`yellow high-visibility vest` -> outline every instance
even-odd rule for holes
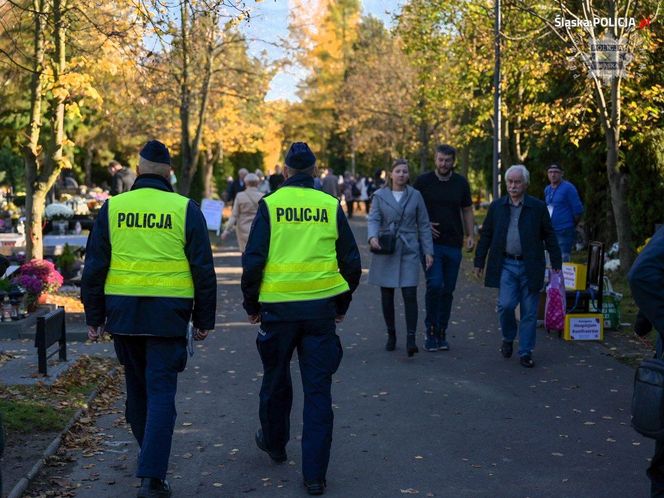
[[[267,303],[316,300],[334,296],[349,290],[348,284],[339,272],[336,253],[338,200],[323,192],[311,188],[293,187],[282,187],[264,199],[269,211],[270,227],[270,246],[259,295],[259,301]]]
[[[194,298],[194,286],[189,264],[184,251],[186,241],[185,228],[186,212],[189,199],[178,194],[151,188],[140,188],[114,197],[108,201],[109,230],[111,246],[111,262],[104,289],[105,294],[111,295]]]

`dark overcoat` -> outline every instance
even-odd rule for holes
[[[548,211],[544,202],[526,194],[523,201],[523,205],[518,225],[522,251],[523,260],[526,269],[529,291],[538,292],[543,288],[545,267],[545,248],[549,252],[552,268],[560,270],[562,266],[561,252],[553,229]],[[510,220],[509,196],[505,196],[491,203],[485,220],[482,226],[480,241],[477,246],[474,264],[475,268],[484,268],[486,261],[485,282],[486,287],[499,287],[505,253],[507,236]]]

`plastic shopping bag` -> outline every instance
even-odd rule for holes
[[[547,331],[553,330],[560,331],[564,330],[565,320],[565,290],[563,278],[561,273],[551,271],[550,277],[546,292],[545,315],[544,326]]]

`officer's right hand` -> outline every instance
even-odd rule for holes
[[[336,315],[335,319],[335,323],[338,324],[342,322],[344,320],[345,316],[346,315]]]
[[[194,340],[199,341],[206,339],[210,331],[208,330],[201,329],[197,328],[194,328],[193,332],[193,336]]]
[[[102,326],[88,326],[88,336],[89,340],[97,342],[103,335],[104,333],[104,327]]]
[[[248,320],[250,324],[256,324],[260,323],[261,319],[260,318],[260,314],[256,314],[254,315],[248,315]]]

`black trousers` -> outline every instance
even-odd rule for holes
[[[285,447],[290,438],[290,414],[293,398],[290,363],[293,352],[297,349],[304,394],[302,446],[302,468],[305,481],[325,479],[330,455],[333,426],[333,416],[331,396],[331,380],[339,365],[343,355],[339,338],[336,334],[334,319],[291,322],[268,322],[262,324],[257,337],[257,347],[263,364],[264,372],[260,394],[259,414],[265,443],[270,449],[279,450]]]
[[[408,333],[415,333],[417,326],[418,317],[417,298],[417,287],[403,287],[401,290],[404,304],[406,319],[406,328]],[[394,300],[395,288],[381,287],[381,300],[383,316],[386,324],[387,330],[391,332],[396,330],[395,325],[395,311]]]

